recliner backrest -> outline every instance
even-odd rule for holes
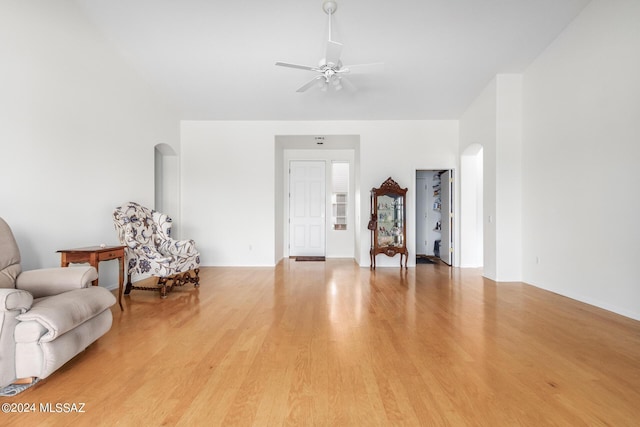
[[[15,282],[17,277],[21,272],[19,248],[12,232],[7,223],[0,217],[0,288],[15,288]]]

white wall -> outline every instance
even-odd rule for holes
[[[490,83],[464,113],[460,121],[460,147],[462,152],[475,143],[483,147],[483,207],[484,213],[483,230],[484,252],[483,250],[484,276],[497,281],[519,281],[522,277],[521,259],[522,241],[521,213],[522,209],[521,195],[522,123],[522,79],[521,75],[500,74]]]
[[[0,170],[0,214],[11,226],[19,244],[25,269],[60,265],[60,257],[56,250],[104,243],[117,244],[117,238],[111,217],[114,207],[130,200],[153,205],[154,144],[165,143],[179,146],[179,123],[176,116],[105,44],[71,2],[4,0],[0,5],[0,95],[0,151],[2,159]],[[101,263],[100,284],[111,287],[117,284],[117,262]]]
[[[497,275],[496,232],[495,222],[496,214],[496,159],[497,117],[497,86],[495,78],[487,86],[462,115],[460,121],[460,152],[464,153],[471,145],[481,145],[483,152],[483,215],[483,251],[482,255],[483,261],[483,275],[495,280]],[[476,189],[463,186],[461,190],[474,192],[472,196],[461,195],[462,200],[473,199]],[[469,243],[466,236],[462,236],[464,243],[461,249],[466,248]],[[466,220],[469,219],[468,212],[464,211]],[[463,168],[462,173],[466,172]]]
[[[379,186],[389,175],[402,186],[409,188],[407,212],[408,234],[407,238],[412,264],[415,256],[415,171],[421,169],[455,169],[458,150],[458,121],[340,121],[330,122],[184,121],[181,134],[182,156],[182,200],[183,234],[195,239],[201,252],[203,265],[272,265],[279,260],[278,252],[274,250],[276,228],[274,224],[277,209],[275,188],[276,166],[274,139],[276,135],[360,135],[359,190],[360,209],[356,213],[356,223],[360,223],[360,248],[355,258],[364,266],[369,266],[370,236],[366,226],[369,215],[369,189]],[[399,266],[399,260],[380,256],[376,263],[381,266]]]
[[[460,232],[461,236],[460,251],[460,267],[476,268],[483,267],[483,225],[484,221],[483,210],[483,150],[481,144],[472,144],[461,153],[460,164],[461,168],[460,181]]]
[[[522,275],[522,158],[522,75],[503,74],[497,76],[496,167],[496,205],[495,209],[496,245],[496,281],[522,281]]]
[[[524,73],[523,231],[523,263],[524,281],[549,290],[635,318],[640,320],[640,226],[638,221],[640,209],[640,15],[640,2],[627,0],[594,0]]]

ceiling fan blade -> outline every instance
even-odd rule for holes
[[[326,47],[325,59],[326,63],[330,63],[336,65],[339,63],[342,49],[343,45],[340,43],[329,40]]]
[[[318,82],[319,80],[324,78],[325,77],[321,75],[316,77],[302,86],[295,91],[298,92],[303,92],[307,90]]]
[[[353,73],[351,72],[357,73],[365,71],[366,72],[381,72],[384,68],[384,63],[369,63],[367,64],[358,64],[343,66],[337,71],[340,73]]]
[[[280,66],[293,68],[311,71],[320,71],[318,68],[314,67],[289,63],[281,62],[276,62],[275,65]]]
[[[340,81],[343,87],[345,87],[348,91],[352,92],[356,92],[357,90],[357,88],[353,83],[343,76],[341,76],[340,79]]]

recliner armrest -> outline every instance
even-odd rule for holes
[[[16,279],[16,287],[29,292],[36,298],[60,294],[60,293],[76,289],[86,288],[94,280],[98,278],[97,270],[93,267],[85,266],[79,267],[62,267],[41,269],[22,272]]]
[[[28,292],[23,290],[7,288],[0,288],[0,311],[9,311],[18,310],[22,312],[26,311],[32,306],[33,300],[33,296]]]
[[[35,321],[48,331],[39,338],[39,342],[50,342],[88,320],[93,318],[116,303],[116,299],[112,293],[103,287],[91,287],[63,293],[39,300],[30,309],[16,317],[21,322]],[[21,328],[20,333],[25,335],[16,337],[18,342],[22,341],[33,333],[33,329],[29,330]]]

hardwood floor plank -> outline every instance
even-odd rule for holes
[[[496,283],[482,277],[479,270],[427,264],[406,270],[396,268],[360,269],[352,260],[328,260],[319,264],[284,261],[274,268],[202,268],[200,289],[178,288],[162,301],[155,293],[135,291],[124,299],[125,312],[114,306],[112,330],[58,371],[15,398],[0,398],[0,402],[85,402],[85,413],[67,414],[44,413],[2,414],[1,425],[85,425],[356,426],[477,425],[481,426],[600,425],[632,426],[640,417],[640,323],[522,283]]]

